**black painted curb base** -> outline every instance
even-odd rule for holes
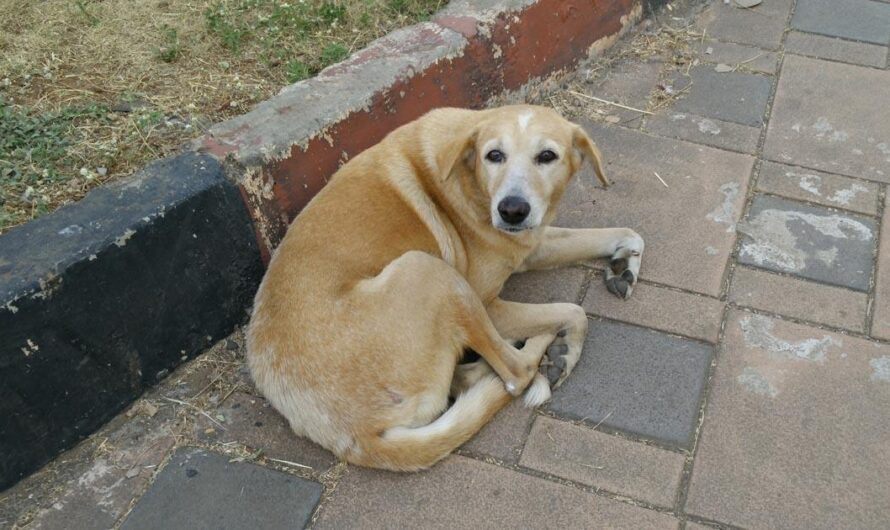
[[[195,356],[243,322],[263,271],[253,227],[237,187],[225,177],[221,164],[210,156],[188,153],[155,162],[129,179],[94,190],[83,200],[11,231],[0,238],[0,490],[8,487],[97,429],[182,361]]]

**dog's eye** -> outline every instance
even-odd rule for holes
[[[506,157],[505,157],[504,153],[500,151],[495,149],[488,152],[485,157],[489,161],[495,163],[500,163],[504,161]]]
[[[545,150],[538,154],[535,160],[537,164],[546,164],[554,161],[559,157],[551,150]]]

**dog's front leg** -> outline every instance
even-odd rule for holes
[[[575,229],[547,227],[544,231],[541,243],[525,260],[518,271],[548,269],[592,259],[610,257],[610,266],[606,271],[605,279],[608,290],[615,295],[625,299],[629,297],[638,279],[644,245],[643,238],[630,228]]]

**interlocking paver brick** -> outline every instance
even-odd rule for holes
[[[240,392],[235,392],[211,414],[215,417],[221,414],[223,428],[213,424],[205,416],[199,416],[195,425],[196,436],[200,440],[208,442],[239,442],[253,449],[262,449],[265,456],[289,461],[309,466],[316,470],[323,471],[337,461],[334,455],[305,438],[299,437],[293,432],[285,419],[263,398]]]
[[[227,529],[258,528],[300,528],[307,524],[323,491],[321,484],[249,463],[230,463],[228,457],[193,448],[184,448],[178,450],[158,476],[150,489],[136,505],[121,527],[125,530],[137,530],[214,528]]]
[[[890,406],[890,346],[742,312],[732,312],[726,326],[726,339],[715,373],[693,471],[686,509],[688,513],[735,525],[752,528],[882,528],[890,518],[890,504],[886,503],[890,484],[890,459],[886,458],[890,428],[886,412]]]
[[[768,74],[776,74],[778,59],[777,53],[755,47],[713,40],[705,40],[704,42],[698,41],[693,44],[693,48],[698,54],[700,60],[707,63],[721,63],[747,70]]]
[[[566,382],[554,392],[552,400],[546,407],[559,417],[603,425],[686,448],[690,442],[694,421],[697,416],[705,377],[713,355],[713,347],[703,343],[673,336],[653,330],[615,322],[592,320],[581,358]]]
[[[677,528],[678,523],[672,517],[489,464],[453,455],[426,472],[410,474],[390,473],[350,467],[322,509],[314,528],[412,529],[467,528],[578,528],[600,527],[636,529],[641,528]]]
[[[771,49],[779,48],[785,28],[786,22],[791,10],[792,0],[770,0],[750,9],[743,9],[736,6],[734,2],[730,3],[715,1],[703,15],[701,21],[709,37]]]
[[[716,72],[714,65],[701,65],[691,69],[689,80],[681,76],[676,79],[675,84],[679,91],[688,83],[692,83],[687,93],[675,102],[674,109],[680,112],[687,112],[753,127],[759,127],[764,123],[767,106],[772,84],[772,78],[738,71],[732,72]]]
[[[791,23],[793,29],[884,45],[890,43],[890,6],[884,5],[868,0],[798,0]]]
[[[522,455],[520,465],[547,473],[668,508],[673,506],[685,462],[683,455],[603,433],[584,427],[546,417],[539,417],[535,422]]]
[[[825,171],[890,183],[890,121],[880,109],[890,108],[890,72],[858,66],[788,55],[785,59],[778,85],[764,147],[765,156],[774,161],[814,168]]]
[[[567,302],[574,303],[578,301],[581,288],[587,273],[584,269],[576,267],[565,267],[556,269],[537,271],[531,271],[514,275],[509,278],[499,296],[505,300],[524,303],[534,303],[538,304],[558,302]]]
[[[875,291],[874,311],[871,334],[879,338],[890,340],[890,211],[885,210],[882,226],[878,259],[878,271],[876,280]]]
[[[585,90],[589,94],[600,98],[636,108],[646,109],[651,92],[658,82],[660,73],[665,63],[653,60],[644,61],[636,60],[627,60],[612,63],[602,78],[598,79]],[[623,126],[630,127],[638,127],[642,117],[640,113],[612,106],[606,108],[609,114],[618,117]]]
[[[760,135],[760,128],[725,121],[714,118],[708,118],[689,113],[668,111],[647,118],[644,130],[660,135],[746,153],[752,153],[756,151]]]
[[[724,304],[718,300],[645,283],[638,283],[629,299],[621,300],[608,292],[601,278],[597,278],[588,289],[582,305],[588,313],[682,335],[714,343],[717,341],[723,313]]]
[[[866,313],[868,298],[866,294],[745,267],[737,267],[733,276],[729,299],[739,305],[858,332],[864,332]]]
[[[795,199],[810,201],[832,207],[841,208],[876,216],[878,210],[879,186],[874,183],[804,168],[800,168],[771,162],[763,162],[757,183],[758,190]]]
[[[535,414],[535,410],[524,406],[521,399],[516,399],[501,412],[478,433],[461,447],[475,454],[493,457],[499,460],[510,463],[517,463]]]
[[[593,173],[587,168],[571,184],[562,201],[556,226],[587,227],[632,227],[646,239],[641,275],[644,279],[713,296],[719,296],[726,264],[735,242],[734,227],[741,213],[753,163],[752,157],[671,139],[654,137],[615,126],[607,127],[591,124],[586,127],[603,152],[606,172],[614,184],[605,190],[595,186]],[[670,187],[664,187],[655,175],[656,171]]]
[[[849,63],[882,68],[886,62],[888,51],[887,47],[857,42],[853,42],[831,37],[793,31],[786,36],[785,47],[786,52]]]
[[[739,254],[740,263],[793,274],[806,278],[862,291],[868,290],[873,268],[873,253],[877,226],[873,219],[770,196],[758,196],[754,199],[747,219],[737,227],[742,239]]]

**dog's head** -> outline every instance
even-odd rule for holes
[[[587,159],[591,162],[597,176],[605,186],[608,182],[603,172],[600,151],[582,128],[568,121],[552,110],[537,106],[519,105],[486,111],[483,119],[462,138],[456,139],[445,151],[441,167],[448,168],[445,174],[450,174],[455,165],[463,162],[472,173],[478,188],[486,197],[492,225],[503,232],[516,234],[538,227],[552,219],[554,208],[569,181]]]

